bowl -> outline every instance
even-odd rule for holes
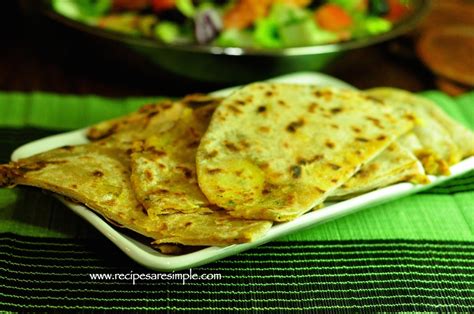
[[[152,66],[154,71],[166,71],[178,76],[203,82],[230,84],[250,82],[297,71],[322,70],[331,62],[345,52],[354,49],[370,46],[396,37],[414,28],[427,12],[430,4],[430,0],[412,0],[413,10],[388,32],[373,36],[333,44],[277,49],[256,49],[233,47],[225,47],[194,45],[179,45],[165,44],[146,38],[136,37],[87,25],[68,18],[57,13],[52,9],[50,1],[43,1],[40,9],[42,13],[52,20],[64,26],[86,35],[92,39],[101,41],[105,53],[109,50],[120,50],[120,54],[124,56],[124,62],[134,62],[138,60]]]

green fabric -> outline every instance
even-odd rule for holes
[[[322,241],[282,243],[273,243],[194,269],[192,274],[221,274],[222,280],[204,281],[200,280],[188,281],[184,284],[178,280],[138,280],[134,286],[130,280],[91,280],[88,274],[152,274],[153,272],[138,266],[103,238],[92,241],[81,241],[70,239],[21,237],[17,235],[0,234],[0,309],[17,311],[34,310],[50,311],[57,309],[77,311],[90,310],[144,310],[171,313],[225,313],[229,312],[240,313],[257,312],[285,314],[295,312],[311,313],[317,310],[324,312],[426,311],[437,312],[472,312],[474,304],[472,262],[474,247],[467,242],[404,241]]]
[[[0,93],[0,127],[24,127],[28,126],[61,130],[70,130],[84,127],[103,120],[113,118],[135,110],[144,104],[161,99],[163,97],[150,97],[114,99],[95,96],[77,96],[46,93],[41,92],[28,94],[12,92],[13,93]]]
[[[474,202],[474,193],[469,188],[466,192],[452,194],[440,193],[426,193],[412,196],[361,211],[352,215],[281,238],[280,241],[374,239],[420,239],[469,241],[473,239],[473,211],[470,204]],[[0,137],[1,146],[10,153],[19,143],[15,141],[14,128],[34,127],[24,141],[45,135],[36,131],[41,129],[66,130],[84,127],[105,119],[116,117],[132,111],[144,104],[160,98],[136,98],[114,99],[91,96],[76,96],[41,93],[24,94],[18,93],[0,93],[0,129],[0,135],[8,131],[11,135]],[[88,233],[83,230],[86,224],[77,217],[66,210],[54,199],[35,190],[24,188],[19,188],[12,190],[4,189],[0,190],[0,232],[11,232],[22,235],[54,237],[74,237]],[[453,99],[439,92],[431,91],[423,94],[435,101],[452,116],[474,130],[474,93],[467,94],[457,99]],[[473,174],[466,174],[463,179],[456,180],[457,186],[464,187],[474,184]],[[39,211],[34,204],[45,204]]]

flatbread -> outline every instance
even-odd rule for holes
[[[109,137],[119,133],[124,134],[139,134],[148,133],[147,130],[151,130],[157,126],[162,124],[169,125],[170,122],[175,121],[179,118],[181,110],[186,107],[194,107],[214,104],[220,102],[221,98],[204,94],[191,94],[177,101],[173,101],[168,99],[156,103],[144,105],[136,111],[124,116],[101,122],[90,127],[87,131],[86,136],[91,141],[95,141],[107,139],[109,141],[115,141]]]
[[[393,88],[377,88],[366,91],[368,94],[379,99],[390,100],[396,106],[413,110],[421,122],[412,130],[421,144],[422,149],[412,149],[413,153],[419,158],[428,174],[439,175],[450,175],[449,166],[457,163],[464,158],[474,154],[474,137],[471,131],[453,120],[438,107],[430,101],[405,91]]]
[[[322,88],[317,86],[270,83],[255,83],[242,88],[224,100],[216,110],[198,149],[196,160],[199,186],[210,202],[226,209],[232,216],[251,219],[266,219],[276,221],[289,221],[323,202],[325,198],[357,172],[363,164],[374,158],[399,136],[413,128],[415,117],[403,109],[395,109],[382,101],[372,99],[359,92],[332,88]]]
[[[216,107],[215,103],[193,110],[189,108],[184,109],[181,119],[176,123],[174,127],[156,136],[152,136],[142,141],[136,142],[131,157],[132,173],[131,177],[132,185],[138,199],[144,206],[151,220],[161,222],[166,215],[168,224],[166,231],[156,243],[173,243],[178,241],[191,243],[203,237],[207,239],[221,238],[226,234],[231,233],[234,241],[247,242],[267,231],[272,223],[268,221],[251,220],[244,220],[233,218],[221,209],[211,205],[199,188],[197,182],[195,161],[196,151],[202,136],[207,128],[212,114]],[[252,226],[253,232],[238,232],[245,226]],[[187,232],[183,234],[182,229],[186,228]],[[230,229],[222,231],[225,227]]]
[[[412,153],[415,152],[423,150],[423,146],[419,139],[413,131],[411,131],[397,139],[397,142]]]
[[[220,103],[221,98],[203,94],[193,94],[176,101],[167,100],[157,104],[147,105],[135,112],[123,117],[103,122],[89,128],[87,135],[95,144],[103,147],[118,148],[131,154],[134,142],[143,140],[151,136],[157,136],[161,133],[173,128],[176,122],[180,120],[181,116],[185,108],[192,108],[210,105],[216,105]]]
[[[149,220],[150,224],[147,230],[155,240],[154,243],[158,244],[165,243],[178,243],[193,246],[223,246],[251,242],[263,236],[271,228],[272,224],[270,221],[256,220],[246,220],[233,218],[223,211],[215,211],[209,214],[193,213],[162,215],[153,219]]]
[[[68,197],[81,203],[90,208],[96,210],[109,219],[124,225],[135,219],[143,216],[142,207],[136,200],[130,187],[128,178],[129,172],[125,154],[119,150],[99,147],[91,145],[82,145],[80,146],[67,146],[49,151],[15,162],[0,166],[0,171],[3,179],[0,186],[27,185],[39,187]]]
[[[211,213],[211,205],[200,189],[197,182],[195,158],[197,149],[201,139],[208,126],[212,114],[215,109],[216,105],[210,105],[194,110],[186,107],[181,117],[174,127],[158,135],[154,135],[140,142],[136,142],[131,157],[132,173],[131,177],[132,185],[140,202],[144,205],[151,217],[158,215],[180,212],[185,213]]]
[[[139,144],[132,156],[132,185],[138,198],[151,216],[179,212],[212,212],[212,206],[202,193],[197,184],[195,161],[197,146],[207,128],[216,105],[212,104],[196,110],[185,109],[180,119],[173,128],[145,140]],[[409,181],[417,183],[427,183],[423,168],[414,155],[394,142],[376,158],[365,166],[342,186],[331,194],[331,199],[343,199],[378,188],[402,181]]]
[[[138,110],[125,116],[110,120],[104,121],[90,127],[86,134],[87,138],[92,141],[102,140],[120,132],[133,131],[139,131],[144,129],[151,124],[158,124],[170,120],[170,114],[174,115],[173,111],[182,108],[178,108],[181,103],[174,102],[170,100],[165,100],[158,103],[145,105]]]
[[[266,221],[251,221],[235,219],[222,212],[214,212],[208,215],[188,214],[160,215],[159,219],[150,219],[143,207],[136,199],[129,180],[130,174],[128,158],[123,150],[106,148],[88,144],[80,146],[69,146],[53,150],[25,159],[5,165],[0,165],[0,187],[19,185],[28,185],[38,187],[55,192],[79,202],[96,211],[108,219],[137,232],[154,239],[156,243],[176,243],[187,245],[219,246],[252,241],[261,236],[270,228],[271,223]]]
[[[425,174],[424,169],[420,162],[412,153],[397,142],[394,142],[381,153],[373,160],[361,168],[356,174],[343,184],[330,195],[330,200],[336,200],[347,199],[360,194],[379,188],[403,181],[408,182],[424,184],[429,182]]]
[[[456,145],[460,153],[461,159],[463,159],[474,155],[474,133],[470,130],[458,122],[453,119],[448,115],[438,106],[430,100],[414,95],[412,95],[413,99],[413,103],[425,106],[426,110],[431,114],[433,118],[445,128]]]

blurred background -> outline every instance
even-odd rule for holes
[[[232,85],[232,80],[221,82],[185,77],[168,71],[157,69],[122,50],[113,51],[110,45],[103,49],[99,40],[64,25],[40,13],[37,7],[41,1],[4,1],[0,13],[0,34],[3,42],[0,51],[0,91],[44,91],[61,93],[94,94],[114,97],[140,95],[161,95],[178,96],[193,92],[205,92]],[[431,10],[415,29],[394,39],[345,52],[321,71],[361,88],[368,88],[376,86],[392,86],[417,91],[440,88],[454,95],[472,89],[474,45],[474,2],[470,0],[460,0],[438,1],[431,2]],[[200,63],[194,59],[187,62]]]

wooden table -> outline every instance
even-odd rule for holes
[[[219,87],[215,85],[190,83],[180,84],[171,84],[166,80],[156,81],[122,69],[120,64],[105,63],[89,56],[83,50],[75,48],[68,40],[60,40],[36,30],[22,13],[18,2],[6,1],[0,11],[0,37],[2,41],[0,52],[0,90],[15,91],[43,91],[80,94],[95,94],[114,97],[138,95],[164,95],[177,96],[192,92],[210,91]],[[327,69],[326,72],[360,88],[366,88],[387,85],[417,91],[435,88],[432,75],[416,59],[404,58],[391,52],[403,41],[398,40],[348,53]]]

